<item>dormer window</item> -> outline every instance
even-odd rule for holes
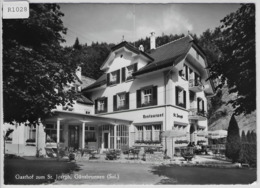
[[[133,79],[133,78],[132,74],[137,71],[137,66],[138,64],[136,63],[134,64],[133,64],[129,66],[122,68],[122,82],[124,82],[124,81]]]
[[[107,85],[112,85],[120,83],[120,69],[115,71],[114,71],[110,73],[107,73]]]

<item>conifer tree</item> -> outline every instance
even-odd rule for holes
[[[227,141],[226,146],[226,150],[225,154],[227,158],[231,159],[233,163],[237,162],[238,161],[241,147],[241,142],[239,132],[239,128],[236,120],[234,116],[235,116],[234,113],[231,117],[231,118],[228,129]]]

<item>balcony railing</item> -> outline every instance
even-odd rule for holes
[[[193,79],[190,79],[189,82],[189,87],[192,91],[196,92],[203,91],[204,90],[204,86],[201,82],[201,81]]]
[[[204,120],[208,119],[207,118],[207,114],[206,111],[199,110],[196,108],[191,108],[189,111],[189,119]]]

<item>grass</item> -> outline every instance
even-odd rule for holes
[[[5,159],[4,162],[4,184],[14,185],[15,184],[23,185],[36,184],[49,184],[53,182],[57,179],[56,177],[62,174],[69,173],[74,172],[72,171],[78,170],[78,166],[74,162],[70,162],[51,160],[26,160],[22,158],[13,158],[11,159]]]

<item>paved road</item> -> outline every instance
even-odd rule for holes
[[[146,164],[138,164],[116,163],[92,162],[78,162],[79,167],[79,171],[74,171],[72,174],[59,177],[61,180],[53,182],[56,184],[123,184],[193,184],[250,184],[256,180],[256,169],[236,169],[232,168],[230,169],[214,168],[192,167],[168,166],[158,166]]]

